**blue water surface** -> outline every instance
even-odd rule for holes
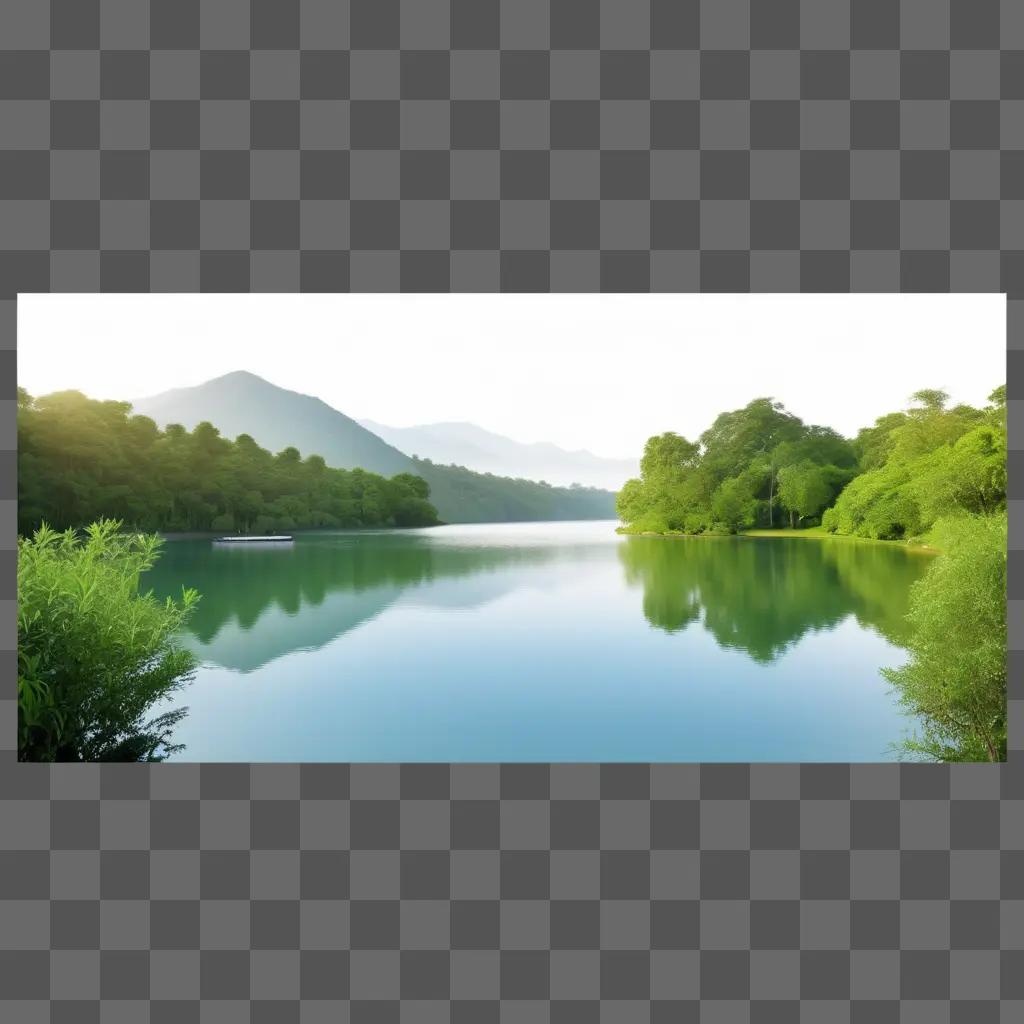
[[[254,550],[213,546],[208,540],[169,541],[149,582],[160,595],[195,585],[204,596],[183,641],[202,661],[197,676],[171,702],[189,709],[174,735],[187,746],[174,761],[873,761],[894,759],[893,748],[915,724],[902,714],[879,669],[902,664],[908,587],[927,569],[927,559],[899,547],[832,540],[765,538],[624,538],[611,522],[454,526],[412,531],[341,532],[298,535],[293,544]]]

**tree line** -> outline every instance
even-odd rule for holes
[[[443,465],[415,455],[411,457],[416,473],[428,482],[432,498],[441,509],[453,509],[454,514],[445,518],[459,523],[537,521],[587,519],[612,519],[615,515],[615,497],[612,492],[575,483],[568,486],[553,486],[550,482],[507,477],[475,471],[456,464]]]
[[[771,398],[757,398],[741,409],[723,413],[693,442],[671,431],[648,439],[641,461],[641,477],[626,482],[617,499],[617,513],[631,532],[730,533],[756,526],[802,525],[815,517],[857,473],[857,455],[854,446],[830,427],[809,426]]]
[[[919,537],[945,515],[963,513],[987,514],[1005,507],[1006,469],[1005,386],[993,390],[987,407],[980,409],[961,404],[947,409],[948,395],[935,389],[915,392],[911,408],[882,416],[849,441],[829,427],[808,425],[771,398],[757,398],[741,409],[722,413],[695,442],[671,432],[649,438],[643,453],[640,477],[627,481],[617,496],[617,513],[630,533],[736,533],[748,528],[821,525],[830,532],[882,539]]]
[[[173,423],[161,431],[150,417],[132,415],[130,402],[92,400],[74,390],[36,398],[18,389],[19,532],[26,536],[45,522],[58,531],[113,517],[132,529],[169,532],[184,531],[261,532],[302,528],[417,527],[439,522],[426,480],[406,472],[389,478],[360,469],[344,470],[328,467],[321,455],[303,455],[292,446],[272,455],[245,433],[229,441],[211,423],[201,422],[190,432]]]

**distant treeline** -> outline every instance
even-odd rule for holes
[[[882,416],[849,441],[828,427],[807,425],[772,398],[757,398],[741,409],[720,414],[695,443],[671,432],[648,439],[641,463],[641,478],[628,481],[618,495],[616,510],[631,532],[731,533],[754,527],[822,525],[831,532],[881,539],[910,538],[927,532],[941,517],[958,514],[987,514],[1005,508],[1006,474],[1005,386],[993,390],[989,406],[979,409],[962,404],[947,409],[948,396],[940,390],[923,390],[914,394],[912,408]]]
[[[311,527],[359,528],[428,526],[439,522],[426,480],[408,472],[388,478],[358,469],[349,471],[331,468],[316,453],[304,457],[292,446],[272,455],[244,433],[231,442],[209,423],[200,423],[190,432],[173,423],[161,431],[150,417],[133,416],[128,402],[92,400],[73,390],[35,398],[18,388],[19,533],[29,535],[44,521],[56,529],[82,526],[103,518],[116,518],[132,529],[151,531],[206,530],[256,532]]]
[[[615,518],[615,496],[613,492],[575,484],[568,487],[554,486],[546,482],[500,476],[474,471],[458,465],[444,465],[413,456],[412,460],[416,473],[429,483],[432,500],[443,510],[452,509],[452,515],[445,514],[445,520],[459,523],[611,519]]]

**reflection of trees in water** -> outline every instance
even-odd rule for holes
[[[769,663],[810,630],[828,629],[852,613],[861,625],[872,627],[895,644],[904,637],[909,585],[927,569],[928,557],[895,548],[839,541],[794,539],[662,538],[632,537],[618,549],[629,584],[643,586],[643,611],[650,624],[672,633],[703,617],[703,624],[721,646],[745,650],[755,661]]]
[[[472,576],[513,565],[537,564],[560,557],[560,548],[515,548],[457,547],[432,543],[428,538],[411,535],[367,534],[361,536],[300,540],[287,549],[212,548],[208,542],[168,542],[156,567],[148,574],[144,582],[160,597],[179,593],[182,585],[196,588],[202,597],[189,624],[190,631],[203,643],[210,643],[227,623],[235,620],[245,630],[251,629],[265,610],[275,605],[293,617],[304,606],[319,606],[328,595],[341,592],[370,597],[372,592],[383,588],[400,589],[444,578]],[[380,602],[370,599],[367,603],[368,614],[379,612]]]

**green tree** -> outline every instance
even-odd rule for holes
[[[839,467],[854,467],[858,458],[852,444],[831,428],[812,425],[805,428],[801,436],[797,439],[783,442],[776,447],[774,457],[776,464],[781,467],[807,461],[817,465],[833,465]]]
[[[937,412],[942,410],[945,406],[949,399],[948,393],[940,389],[921,389],[912,394],[911,399],[930,412]]]
[[[802,519],[816,515],[821,511],[832,496],[829,476],[825,468],[806,459],[800,462],[782,467],[778,474],[780,500],[790,512],[791,527],[796,525],[795,518]]]
[[[755,505],[748,481],[742,477],[736,477],[723,481],[712,498],[712,511],[715,521],[734,533],[744,527],[753,525]]]
[[[191,655],[177,646],[174,639],[198,600],[197,592],[183,589],[179,600],[157,601],[151,594],[139,592],[139,576],[155,564],[161,546],[158,537],[121,533],[119,522],[104,520],[90,525],[82,536],[71,529],[59,534],[44,524],[31,538],[18,539],[18,662],[19,758],[42,761],[156,761],[181,748],[170,743],[171,730],[185,713],[184,708],[146,719],[154,705],[192,678],[195,663]]]
[[[1005,388],[998,387],[989,395],[990,406],[983,410],[961,405],[946,409],[948,397],[939,390],[918,391],[913,397],[917,407],[876,420],[876,427],[857,435],[862,473],[850,482],[821,519],[826,528],[839,533],[886,539],[916,536],[928,531],[939,518],[964,514],[989,514],[1006,506],[1006,447]]]
[[[911,488],[925,519],[932,522],[943,516],[964,512],[982,514],[993,512],[1005,507],[1007,479],[1006,430],[984,424],[968,432],[951,445],[943,445],[918,461],[913,467]]]
[[[655,486],[672,486],[681,482],[686,471],[693,466],[700,453],[699,446],[672,432],[668,432],[648,439],[641,460],[641,475],[644,480]]]
[[[633,478],[626,481],[616,496],[616,514],[622,522],[635,522],[642,516],[648,504],[648,500],[642,479]]]
[[[748,403],[744,408],[720,414],[700,438],[703,454],[703,463],[715,473],[719,480],[738,475],[759,455],[772,450],[787,441],[795,441],[803,435],[805,428],[800,418],[786,411],[782,403],[770,398],[757,398]]]
[[[873,426],[860,429],[851,446],[857,458],[859,467],[862,472],[880,467],[887,459],[893,445],[892,432],[907,421],[905,412],[894,412],[877,418]]]
[[[858,455],[852,445],[831,428],[805,424],[772,398],[758,398],[741,408],[720,414],[695,444],[671,432],[648,439],[641,462],[641,478],[622,487],[615,510],[630,532],[675,532],[698,533],[711,529],[735,530],[760,523],[775,525],[780,469],[803,462],[824,468],[819,477],[827,483],[827,493],[815,513],[837,494],[854,473]]]

